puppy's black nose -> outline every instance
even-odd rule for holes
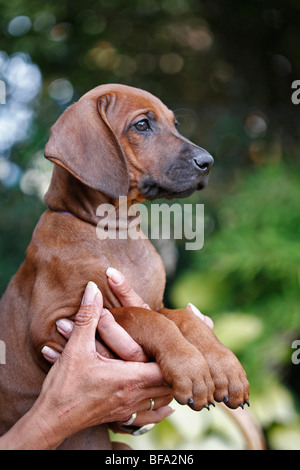
[[[212,156],[207,152],[205,150],[201,150],[198,155],[193,159],[194,163],[198,170],[199,171],[204,175],[204,174],[208,174],[214,162],[214,160]]]

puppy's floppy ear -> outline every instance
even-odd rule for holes
[[[127,194],[129,190],[129,173],[119,141],[107,119],[106,112],[111,102],[115,102],[110,95],[99,96],[98,101],[83,99],[69,107],[60,117],[52,128],[50,138],[45,148],[45,157],[69,171],[75,177],[90,187],[114,198]]]

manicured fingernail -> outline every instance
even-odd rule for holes
[[[204,316],[203,315],[199,310],[199,309],[192,304],[193,303],[188,303],[188,305],[195,315],[202,319],[203,319]]]
[[[89,281],[86,287],[83,297],[82,301],[82,305],[88,306],[86,305],[92,305],[94,301],[96,295],[99,291],[98,287],[97,286],[94,282],[90,281]]]
[[[145,425],[133,432],[132,435],[136,436],[140,436],[150,431],[155,425],[155,423],[150,423],[152,424]]]
[[[107,277],[111,279],[115,284],[121,284],[124,280],[124,278],[122,274],[117,270],[115,268],[109,267],[106,272]]]
[[[59,355],[56,351],[51,348],[47,346],[44,346],[41,351],[44,356],[49,359],[54,360],[58,359]]]
[[[74,324],[73,323],[72,321],[65,319],[60,319],[56,321],[57,328],[60,332],[65,333],[70,333],[73,329]]]

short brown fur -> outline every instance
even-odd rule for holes
[[[50,366],[42,357],[41,350],[44,344],[62,351],[65,341],[56,331],[55,321],[63,317],[73,318],[79,307],[87,281],[95,281],[104,296],[104,306],[112,311],[116,319],[159,365],[178,402],[185,403],[193,397],[193,407],[198,410],[215,399],[220,401],[229,396],[228,406],[234,408],[248,400],[248,384],[244,370],[234,355],[218,341],[214,334],[202,321],[186,310],[168,310],[163,308],[163,296],[165,285],[165,272],[161,258],[147,239],[131,240],[99,240],[96,235],[97,216],[96,209],[101,203],[112,203],[118,211],[118,196],[127,195],[129,205],[146,199],[184,197],[206,186],[212,159],[207,152],[181,136],[174,125],[174,115],[159,99],[142,90],[120,85],[103,85],[92,90],[64,112],[53,127],[44,155],[55,163],[51,184],[44,200],[49,208],[41,217],[36,227],[23,264],[11,281],[1,300],[0,309],[0,323],[1,339],[7,344],[7,363],[1,368],[0,385],[0,401],[1,405],[0,434],[4,433],[32,406],[40,391],[42,383]],[[152,310],[122,307],[109,288],[105,272],[111,266],[119,269]],[[75,448],[84,441],[86,448],[111,448],[106,425],[101,425],[95,432],[88,430],[69,440],[60,447]],[[146,118],[152,125],[151,134],[136,131],[135,122]]]

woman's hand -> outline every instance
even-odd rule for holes
[[[123,306],[135,306],[149,309],[149,307],[138,295],[133,289],[128,282],[120,272],[114,268],[108,268],[106,273],[108,277],[108,283],[111,289],[115,294],[118,298]],[[197,307],[190,303],[188,303],[186,309],[192,312],[208,325],[212,330],[214,327],[213,320],[209,317],[201,313]]]
[[[168,406],[173,397],[169,388],[165,384],[158,365],[154,363],[146,363],[147,359],[142,349],[115,321],[109,311],[103,309],[102,296],[95,283],[89,283],[83,298],[83,303],[75,318],[75,323],[65,319],[58,322],[58,329],[69,341],[61,355],[47,347],[43,348],[44,357],[54,364],[44,382],[45,393],[49,395],[48,385],[52,385],[49,377],[55,380],[57,390],[61,390],[57,402],[50,407],[57,409],[70,403],[76,398],[76,411],[74,407],[70,416],[72,420],[71,426],[74,430],[92,426],[96,424],[118,421],[122,423],[128,420],[133,413],[137,412],[137,416],[134,422],[134,426],[142,426],[146,424],[159,422],[173,412],[172,408]],[[120,357],[125,360],[116,359],[101,343],[95,341],[96,328],[105,340],[106,344]],[[88,395],[92,388],[95,401]],[[150,410],[151,400],[154,400],[154,409]],[[83,415],[86,415],[86,422],[82,423]],[[95,293],[92,305],[91,297]]]
[[[112,359],[120,358],[125,361],[142,362],[147,362],[147,358],[143,350],[128,334],[121,326],[116,323],[111,313],[107,310],[103,308],[97,328],[102,341],[95,340],[95,349],[103,358]],[[147,407],[138,413],[134,423],[135,426],[143,426],[149,423],[158,423],[173,412],[172,408],[166,405],[171,401],[172,397],[170,391],[166,394],[164,388],[162,396],[157,395],[158,389],[155,393],[156,398],[150,396]],[[123,306],[136,306],[150,309],[149,307],[138,295],[120,272],[113,268],[108,268],[107,273],[109,286],[119,299]],[[75,323],[67,319],[62,319],[57,322],[57,329],[66,339],[70,339]],[[213,323],[211,319],[205,316],[192,304],[188,304],[187,309],[191,311],[205,322],[213,329]],[[60,354],[49,348],[45,347],[42,352],[48,361],[54,363],[58,360]],[[154,401],[154,409],[150,410],[150,398]]]

